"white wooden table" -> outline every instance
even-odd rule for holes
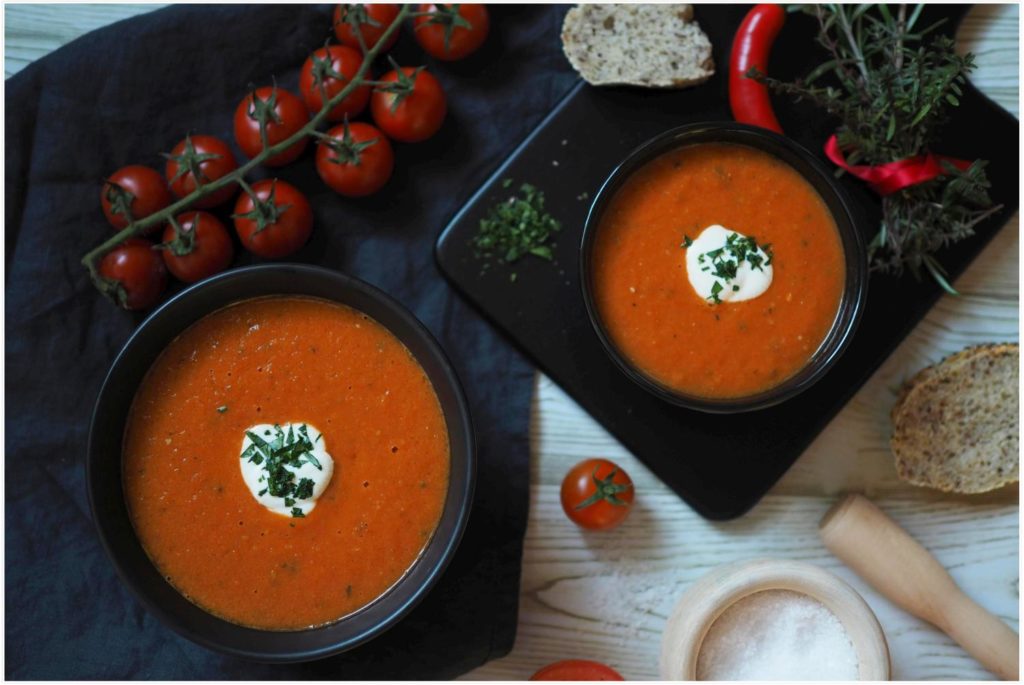
[[[861,591],[877,614],[889,640],[897,679],[985,679],[991,676],[939,631],[901,612],[871,590],[822,547],[815,532],[818,519],[842,491],[865,491],[939,558],[970,596],[1017,628],[1019,548],[1018,490],[971,498],[944,496],[908,486],[896,479],[887,443],[893,391],[909,373],[969,344],[1018,339],[1019,229],[1015,216],[956,284],[961,297],[944,297],[752,513],[732,523],[712,523],[701,519],[546,377],[537,375],[531,430],[531,504],[525,547],[518,637],[512,653],[467,675],[474,679],[524,679],[543,664],[563,658],[590,658],[610,663],[630,679],[656,678],[661,631],[673,604],[688,584],[718,564],[759,556],[803,559],[833,570]],[[622,527],[609,533],[583,533],[566,519],[557,500],[561,478],[574,462],[594,454],[614,459],[633,476],[638,491],[636,509]],[[134,5],[5,6],[6,76],[84,32],[154,7]],[[976,6],[960,27],[959,46],[976,54],[979,67],[972,80],[981,90],[1013,113],[1018,115],[1018,6]],[[680,445],[680,458],[702,458],[688,453]]]

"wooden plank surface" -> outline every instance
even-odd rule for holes
[[[692,581],[720,563],[765,556],[807,560],[839,573],[863,593],[884,627],[893,653],[894,677],[904,679],[985,679],[991,677],[943,634],[898,610],[870,589],[822,548],[816,534],[816,522],[841,491],[864,491],[931,550],[973,598],[1018,628],[1019,517],[1017,488],[975,498],[943,496],[908,486],[896,479],[887,443],[894,388],[916,369],[968,344],[1019,339],[1019,225],[1016,216],[957,283],[961,297],[944,297],[772,491],[749,515],[730,523],[709,523],[696,515],[547,378],[538,373],[531,428],[531,507],[524,554],[519,633],[512,653],[467,675],[474,679],[523,679],[545,663],[563,658],[592,658],[610,663],[631,679],[656,678],[662,626],[677,598]],[[5,10],[5,72],[7,76],[86,31],[158,6],[122,5],[6,5]],[[620,529],[604,534],[582,532],[567,521],[558,504],[558,484],[573,463],[593,454],[616,459],[634,478],[638,491],[636,510]],[[972,80],[986,95],[1018,115],[1019,8],[1015,5],[975,7],[960,27],[958,47],[976,53],[979,67]],[[690,454],[680,445],[680,458],[714,458]]]

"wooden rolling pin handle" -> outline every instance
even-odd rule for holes
[[[1019,680],[1019,639],[1017,634],[1001,620],[968,598],[938,561],[903,529],[862,495],[849,495],[837,503],[820,522],[820,534],[826,547],[883,595],[908,612],[935,625],[949,635],[986,668],[1004,680]]]

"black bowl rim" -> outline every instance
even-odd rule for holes
[[[766,129],[730,121],[693,122],[670,129],[649,139],[635,148],[612,170],[594,197],[585,220],[579,251],[580,286],[589,321],[607,354],[621,371],[639,386],[664,401],[679,406],[708,413],[729,414],[759,410],[781,403],[801,393],[822,378],[847,348],[859,325],[867,295],[868,279],[866,243],[851,210],[852,204],[846,192],[820,160],[796,141]],[[604,209],[624,181],[635,171],[658,156],[680,147],[715,142],[745,145],[772,154],[806,178],[829,206],[842,242],[846,267],[846,281],[838,310],[832,327],[805,367],[778,385],[754,395],[732,398],[710,398],[687,394],[663,384],[639,369],[618,349],[603,325],[593,294],[592,252],[598,225]],[[781,149],[795,156],[819,178],[821,185],[776,152]],[[714,136],[734,136],[729,139],[718,139]],[[821,191],[826,187],[831,198]]]
[[[223,654],[266,663],[287,663],[316,660],[338,654],[365,643],[392,627],[409,613],[428,593],[440,578],[451,561],[464,533],[471,512],[477,472],[475,434],[466,396],[453,365],[436,338],[416,316],[395,298],[363,280],[326,268],[304,264],[280,262],[241,267],[227,271],[191,285],[167,300],[145,318],[133,331],[113,361],[102,383],[90,420],[85,467],[87,496],[97,535],[120,580],[140,603],[166,626],[194,643]],[[381,621],[333,644],[312,649],[258,650],[227,646],[185,625],[178,616],[167,610],[138,587],[104,528],[93,485],[96,477],[95,434],[105,398],[118,368],[147,330],[168,312],[193,298],[197,293],[229,281],[252,279],[278,272],[330,282],[342,289],[352,290],[378,302],[402,321],[427,349],[437,364],[455,401],[452,413],[458,420],[463,434],[462,447],[466,454],[463,489],[454,493],[450,484],[446,498],[458,497],[457,516],[445,541],[436,544],[443,549],[421,583],[403,596]],[[225,629],[242,633],[278,636],[301,635],[338,626],[383,603],[399,589],[435,544],[437,533],[446,523],[443,512],[434,535],[408,570],[379,597],[351,614],[329,624],[296,631],[267,631],[235,624],[208,612],[181,595],[174,586],[167,585],[188,603],[211,619],[223,623]],[[239,302],[277,295],[260,293],[226,298],[219,306],[194,318],[178,330],[178,334],[207,314]],[[284,291],[279,296],[311,297],[331,300],[326,296]],[[386,326],[406,346],[409,339]],[[448,425],[449,437],[455,431]]]

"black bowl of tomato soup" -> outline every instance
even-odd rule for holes
[[[184,290],[151,314],[132,335],[114,362],[97,399],[88,442],[87,486],[97,532],[119,575],[143,605],[169,627],[198,644],[234,656],[268,662],[312,660],[336,654],[368,641],[400,620],[433,587],[454,554],[470,513],[476,466],[474,438],[466,399],[452,365],[428,330],[396,300],[362,281],[318,267],[277,263],[231,270]]]
[[[582,294],[592,325],[610,357],[631,380],[668,403],[711,413],[733,413],[765,408],[789,399],[821,379],[847,347],[857,326],[867,293],[866,248],[844,192],[818,158],[792,140],[759,128],[727,122],[693,124],[667,131],[637,148],[610,174],[593,201],[583,232],[580,257]]]

